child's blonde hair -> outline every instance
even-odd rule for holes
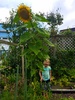
[[[50,64],[50,60],[48,58],[44,60],[43,64],[47,64],[46,63]]]
[[[47,58],[46,61],[50,62],[50,59]]]

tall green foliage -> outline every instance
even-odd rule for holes
[[[50,35],[50,34],[45,28],[44,26],[43,28],[43,23],[47,23],[48,21],[47,19],[39,14],[35,14],[32,12],[31,11],[32,17],[31,21],[25,23],[21,21],[16,10],[14,12],[13,9],[10,13],[10,18],[8,19],[7,17],[6,23],[3,24],[3,28],[10,32],[12,32],[13,35],[12,36],[11,41],[15,43],[18,43],[18,45],[22,45],[20,44],[24,45],[24,50],[23,54],[26,58],[27,62],[27,66],[30,71],[31,68],[31,73],[30,73],[32,77],[36,72],[37,74],[37,69],[39,68],[43,68],[41,67],[42,65],[42,61],[47,57],[49,57],[49,46],[54,46],[50,41],[49,39]],[[19,48],[10,46],[10,50],[11,52],[9,53],[8,60],[10,64],[10,66],[15,67],[17,63],[18,64],[21,65],[21,49]]]
[[[32,20],[26,23],[25,23],[17,28],[15,29],[18,30],[24,28],[28,29],[25,31],[23,29],[23,33],[20,37],[20,42],[18,43],[24,45],[24,53],[23,53],[27,60],[27,66],[30,70],[31,68],[31,76],[33,76],[36,72],[37,74],[38,69],[37,71],[38,68],[42,68],[42,61],[48,57],[49,57],[49,46],[55,46],[49,41],[50,33],[44,28],[46,27],[41,26],[43,27],[39,27],[44,23],[42,22],[48,22],[48,20],[44,17],[38,14],[33,14],[32,12]],[[18,20],[19,22],[19,17],[17,13],[14,19],[14,21],[16,24]]]

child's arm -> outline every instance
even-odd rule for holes
[[[42,83],[43,78],[42,80],[42,73],[43,72],[39,71],[40,80]]]

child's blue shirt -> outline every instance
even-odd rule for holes
[[[43,66],[42,77],[44,81],[46,81],[50,79],[50,73],[51,67],[50,66],[44,67],[46,66]]]

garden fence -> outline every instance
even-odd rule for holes
[[[66,58],[65,56],[66,56],[64,52],[67,52],[70,51],[70,53],[68,54],[69,56],[67,56],[71,64],[71,61],[72,61],[72,66],[75,66],[75,60],[74,59],[75,59],[75,35],[55,35],[55,36],[52,36],[50,37],[50,41],[54,44],[54,47],[50,47],[50,55],[51,55],[51,57],[56,57],[57,56],[57,52],[61,52],[63,54],[60,56],[63,57],[64,54],[64,57]],[[65,51],[63,52],[63,51]],[[72,59],[70,60],[70,59]],[[64,59],[65,60],[65,59]],[[73,59],[73,60],[72,60]]]
[[[75,35],[54,35],[56,36],[51,36],[50,39],[52,42],[53,43],[57,46],[58,46],[59,50],[64,49],[64,50],[71,49],[75,49]]]

